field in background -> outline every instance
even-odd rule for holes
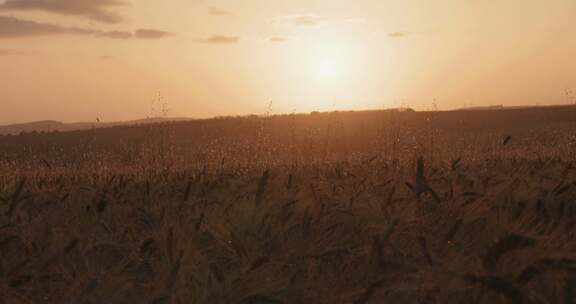
[[[576,303],[576,166],[576,106],[511,110],[438,112],[382,111],[317,113],[309,115],[230,118],[65,132],[0,137],[0,294],[9,303],[502,303]]]

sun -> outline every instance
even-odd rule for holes
[[[285,100],[290,100],[293,109],[304,112],[311,111],[331,111],[337,109],[348,109],[353,108],[360,102],[360,98],[365,99],[370,88],[367,75],[370,71],[370,67],[367,63],[370,55],[366,45],[355,40],[339,36],[332,37],[328,36],[324,37],[315,36],[313,40],[301,40],[301,44],[289,45],[290,50],[281,54],[285,56],[283,61],[287,78],[286,89],[291,96]]]
[[[338,68],[338,63],[336,60],[332,59],[322,59],[318,64],[316,71],[316,78],[320,80],[325,80],[336,79],[338,76],[339,69]]]

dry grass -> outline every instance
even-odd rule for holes
[[[341,118],[311,118],[317,122],[301,121],[284,125],[270,117],[265,130],[257,122],[253,140],[243,137],[245,133],[208,124],[193,126],[204,129],[207,135],[194,137],[201,146],[181,144],[179,125],[166,125],[147,131],[146,144],[126,143],[121,150],[107,142],[98,148],[98,136],[107,137],[105,129],[95,134],[96,141],[78,151],[68,143],[56,151],[40,151],[41,136],[21,144],[32,152],[15,156],[16,143],[4,150],[0,176],[0,296],[7,303],[575,303],[576,299],[576,241],[573,228],[576,223],[576,174],[571,141],[552,131],[513,133],[508,129],[482,129],[467,133],[442,131],[440,122],[433,141],[421,126],[411,126],[408,117],[380,120],[354,135],[359,124],[344,116],[338,129],[332,126]],[[556,142],[554,147],[536,143],[538,138]],[[64,139],[88,133],[57,134]],[[277,137],[278,130],[292,136]],[[158,148],[159,135],[166,146]]]

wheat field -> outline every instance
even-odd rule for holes
[[[72,132],[34,133],[0,137],[0,303],[14,303],[402,303],[576,303],[576,107],[458,112],[367,111],[229,118],[159,124]]]

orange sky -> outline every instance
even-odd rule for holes
[[[370,109],[399,106],[402,102],[417,109],[431,109],[434,98],[439,109],[496,104],[512,105],[566,103],[565,89],[576,89],[576,0],[405,0],[401,1],[379,0],[338,1],[334,0],[173,0],[0,0],[0,124],[48,119],[67,121],[92,121],[97,117],[105,121],[127,120],[150,116],[154,98],[160,91],[170,107],[169,116],[204,117],[265,112],[271,100],[274,113],[342,109]]]

